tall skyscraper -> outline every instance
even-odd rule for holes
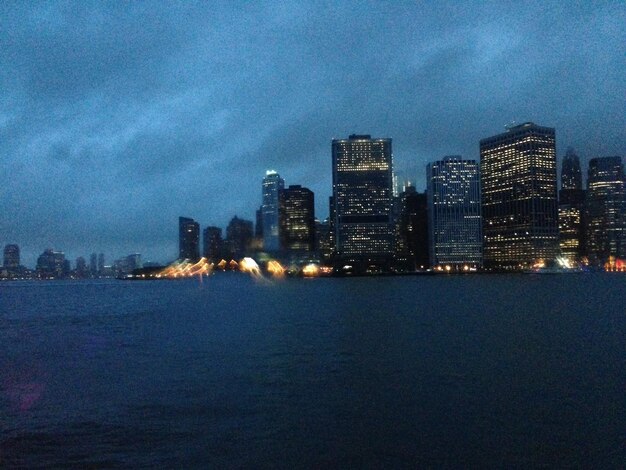
[[[559,192],[559,207],[558,211],[559,223],[559,241],[561,254],[572,262],[578,261],[583,257],[585,248],[584,223],[583,225],[585,193],[582,184],[582,177],[579,158],[572,148],[568,148],[566,154],[563,159],[561,171],[561,188]]]
[[[3,267],[8,270],[12,270],[17,269],[20,265],[20,252],[18,244],[7,244],[4,248],[4,260]]]
[[[200,257],[199,252],[199,225],[194,219],[183,217],[179,217],[179,259],[183,260],[187,259],[193,262],[197,261]]]
[[[263,239],[264,251],[276,252],[280,249],[279,224],[280,226],[279,205],[279,194],[284,188],[284,181],[276,171],[268,170],[262,184],[262,221]]]
[[[311,253],[315,247],[315,224],[314,201],[314,193],[307,188],[297,185],[291,185],[280,192],[280,232],[281,246],[284,252],[293,254],[302,253]]]
[[[100,253],[98,256],[98,272],[101,276],[102,275],[105,273],[105,257],[103,253]]]
[[[586,202],[587,248],[589,259],[592,264],[602,265],[608,262],[610,257],[626,259],[626,182],[623,163],[621,156],[594,158],[590,160],[587,181],[588,186]]]
[[[231,257],[238,260],[247,255],[253,238],[253,225],[252,221],[241,219],[235,216],[230,221],[226,229],[226,238]]]
[[[40,278],[48,278],[57,279],[65,277],[68,273],[69,269],[69,264],[66,260],[63,252],[55,251],[52,249],[46,249],[38,258],[36,267],[37,273]]]
[[[406,186],[400,194],[398,199],[399,205],[398,236],[398,260],[405,266],[408,271],[421,270],[429,268],[431,266],[428,242],[428,235],[427,198],[426,193],[417,193],[415,186]]]
[[[97,275],[98,271],[98,267],[97,254],[93,252],[90,256],[90,266],[89,264],[90,275],[93,277]]]
[[[458,270],[481,267],[482,263],[481,201],[480,196],[479,164],[474,160],[465,160],[459,156],[449,156],[427,165],[427,189],[429,222],[429,238],[430,258],[433,265]]]
[[[216,263],[222,259],[223,255],[223,250],[222,229],[214,226],[208,226],[203,231],[203,255],[208,261]]]
[[[494,268],[519,269],[528,267],[540,260],[553,260],[558,254],[558,231],[555,132],[554,128],[542,127],[529,122],[508,128],[506,132],[480,141],[480,169],[483,227],[483,253],[485,266]]]
[[[333,192],[334,219],[333,226],[335,236],[335,267],[344,271],[365,272],[372,272],[389,270],[393,263],[395,240],[393,212],[392,142],[390,138],[373,138],[369,135],[350,135],[348,139],[336,139],[332,141]]]

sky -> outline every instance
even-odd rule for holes
[[[479,160],[479,140],[505,131],[505,125],[529,121],[555,128],[559,160],[571,145],[584,163],[595,156],[626,155],[626,7],[623,2],[500,1],[496,2],[308,1],[296,2],[174,2],[78,2],[0,2],[0,244],[18,243],[24,265],[32,267],[45,247],[63,251],[69,259],[103,251],[107,261],[138,251],[145,261],[167,262],[178,256],[178,216],[192,217],[201,224],[225,227],[234,215],[252,220],[261,201],[261,182],[267,168],[277,170],[288,184],[304,185],[316,193],[316,217],[326,218],[332,189],[331,140],[354,133],[393,138],[394,169],[399,179],[425,189],[425,164],[451,154]]]

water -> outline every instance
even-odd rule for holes
[[[0,467],[160,468],[367,467],[576,467],[621,468],[626,459],[626,276],[605,274],[573,275],[506,275],[330,279],[294,279],[264,283],[240,274],[223,274],[205,280],[135,282],[109,281],[0,283]]]

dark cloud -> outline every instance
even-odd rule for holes
[[[3,2],[0,6],[0,156],[4,178],[0,190],[0,243],[19,242],[28,265],[47,246],[65,250],[72,258],[102,250],[110,258],[139,250],[147,258],[166,260],[176,255],[177,216],[188,215],[205,224],[225,225],[233,215],[252,219],[260,201],[260,183],[266,168],[277,169],[289,184],[305,184],[316,193],[318,215],[325,217],[331,188],[330,141],[354,132],[393,137],[395,166],[401,180],[411,179],[422,189],[426,162],[452,153],[478,159],[478,139],[500,132],[505,124],[529,120],[556,127],[559,156],[568,145],[576,147],[584,160],[597,155],[624,155],[624,8],[617,2],[583,2],[567,5],[556,2],[353,2],[258,3],[84,2]]]

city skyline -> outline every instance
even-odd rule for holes
[[[145,260],[166,261],[176,256],[178,240],[170,222],[185,214],[201,223],[225,228],[233,215],[252,221],[259,204],[259,187],[264,171],[274,167],[289,184],[302,184],[315,193],[317,218],[325,219],[331,188],[330,140],[361,132],[394,139],[394,165],[399,183],[409,178],[420,192],[425,188],[426,164],[451,154],[479,160],[478,140],[500,132],[512,121],[532,121],[556,128],[556,154],[559,162],[569,145],[578,151],[584,176],[591,158],[626,154],[622,100],[624,10],[609,2],[584,5],[546,5],[540,2],[507,5],[442,3],[436,5],[347,3],[331,7],[315,3],[272,6],[235,4],[154,8],[143,4],[122,5],[54,3],[28,4],[5,2],[0,7],[0,90],[0,153],[5,180],[0,199],[0,245],[19,244],[24,264],[32,266],[45,247],[64,251],[69,259],[104,252],[109,260],[140,250]]]

